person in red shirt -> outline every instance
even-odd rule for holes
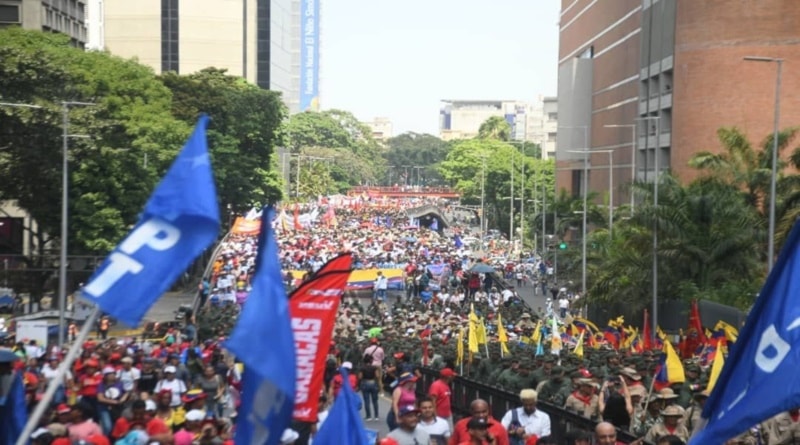
[[[447,420],[452,430],[453,424],[451,402],[451,389],[449,385],[457,374],[451,368],[445,368],[440,371],[439,378],[432,383],[429,388],[428,393],[435,401],[436,413],[437,416]]]
[[[143,429],[148,435],[151,441],[163,443],[168,443],[172,441],[172,435],[170,430],[164,422],[158,418],[148,416],[146,412],[146,402],[143,400],[137,400],[133,402],[131,409],[131,417],[129,418],[122,416],[116,421],[110,435],[113,439],[118,440],[124,437],[130,431],[135,428]]]
[[[485,400],[477,399],[471,402],[470,407],[471,416],[460,420],[456,423],[452,434],[448,443],[450,445],[459,445],[465,442],[470,444],[471,436],[469,432],[468,423],[473,419],[477,419],[484,422],[487,426],[487,443],[494,445],[509,445],[509,439],[507,431],[500,422],[490,416],[488,403]]]
[[[343,383],[343,378],[341,373],[337,373],[333,378],[331,382],[330,389],[329,400],[334,400],[341,390]],[[357,376],[352,373],[352,362],[344,362],[341,367],[348,369],[348,379],[352,389],[357,392],[358,382]]]

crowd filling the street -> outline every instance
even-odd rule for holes
[[[290,292],[312,278],[329,260],[349,251],[355,269],[340,303],[324,364],[323,389],[312,397],[319,402],[315,421],[296,421],[282,433],[281,444],[311,444],[346,385],[361,396],[359,406],[365,430],[374,432],[375,443],[386,445],[479,445],[616,444],[622,432],[654,445],[685,444],[701,422],[702,409],[717,378],[726,349],[736,340],[736,328],[721,322],[711,330],[692,316],[683,337],[634,329],[618,318],[602,328],[586,319],[577,289],[553,282],[553,265],[533,252],[521,252],[501,237],[485,236],[476,226],[477,215],[440,199],[394,199],[362,196],[320,198],[316,202],[285,208],[274,221],[284,285]],[[240,418],[243,365],[223,347],[249,294],[258,251],[258,232],[239,228],[224,238],[207,276],[197,288],[198,309],[181,326],[168,330],[162,339],[108,336],[108,318],[100,319],[104,335],[81,344],[81,353],[62,381],[30,441],[37,445],[232,444]],[[26,404],[33,409],[64,357],[65,350],[19,338],[0,354],[0,373],[6,394],[14,373],[21,375]],[[800,444],[800,413],[794,409],[758,424],[725,444]],[[516,406],[496,418],[486,399],[456,400],[452,387],[460,380],[474,381],[515,397]],[[442,211],[435,223],[407,216],[407,209],[431,204]],[[560,425],[563,410],[588,420],[582,427]],[[261,217],[253,214],[236,220],[243,226]],[[423,373],[436,376],[424,383]]]

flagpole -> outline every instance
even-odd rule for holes
[[[646,402],[644,408],[643,414],[647,416],[647,409],[653,392],[654,386],[655,381],[657,377],[657,374],[652,377],[650,384],[650,387],[648,393]]]
[[[64,377],[79,353],[82,345],[87,338],[100,313],[99,307],[95,306],[89,314],[66,356],[57,369],[56,374],[49,382],[46,390],[27,422],[20,436],[17,438],[16,445],[26,445],[29,441],[30,436],[38,425],[43,415],[50,405],[58,387],[63,384]]]

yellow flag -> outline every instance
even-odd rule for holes
[[[482,345],[487,343],[487,337],[486,328],[483,319],[479,319],[479,322],[477,328],[477,338],[478,344]]]
[[[583,358],[584,354],[584,337],[585,331],[582,331],[580,335],[577,340],[577,344],[574,350],[574,354],[579,357]]]
[[[685,381],[685,375],[682,363],[679,357],[668,340],[663,340],[663,350],[666,354],[666,359],[665,363],[668,383],[681,383]]]
[[[472,307],[469,316],[468,348],[471,353],[476,353],[479,351],[478,344],[479,346],[478,337],[478,326],[480,321],[474,311]]]
[[[725,361],[723,352],[719,349],[716,350],[711,369],[709,376],[709,380],[707,389],[710,393],[713,389],[724,366]]]
[[[739,331],[735,327],[723,321],[718,321],[714,328],[714,331],[724,330],[726,338],[729,342],[734,342],[738,339]]]
[[[498,333],[498,340],[501,345],[501,349],[504,354],[508,354],[509,352],[507,345],[508,339],[505,327],[503,326],[501,314],[498,313],[497,321]]]
[[[542,322],[540,319],[537,323],[531,336],[531,342],[534,343],[540,343],[541,341],[541,332]]]
[[[456,365],[461,365],[462,362],[463,364],[464,348],[463,342],[464,338],[463,328],[462,326],[459,330],[458,336],[457,351],[457,356]]]

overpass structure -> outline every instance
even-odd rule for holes
[[[371,197],[405,198],[424,197],[436,197],[448,199],[456,199],[460,198],[460,194],[456,191],[448,187],[431,187],[409,186],[355,186],[347,193],[351,196],[364,195]]]
[[[406,213],[410,218],[414,218],[418,220],[421,227],[431,228],[431,226],[436,226],[435,230],[441,234],[450,224],[449,220],[448,220],[437,206],[429,205],[425,205],[423,206],[406,209]]]

